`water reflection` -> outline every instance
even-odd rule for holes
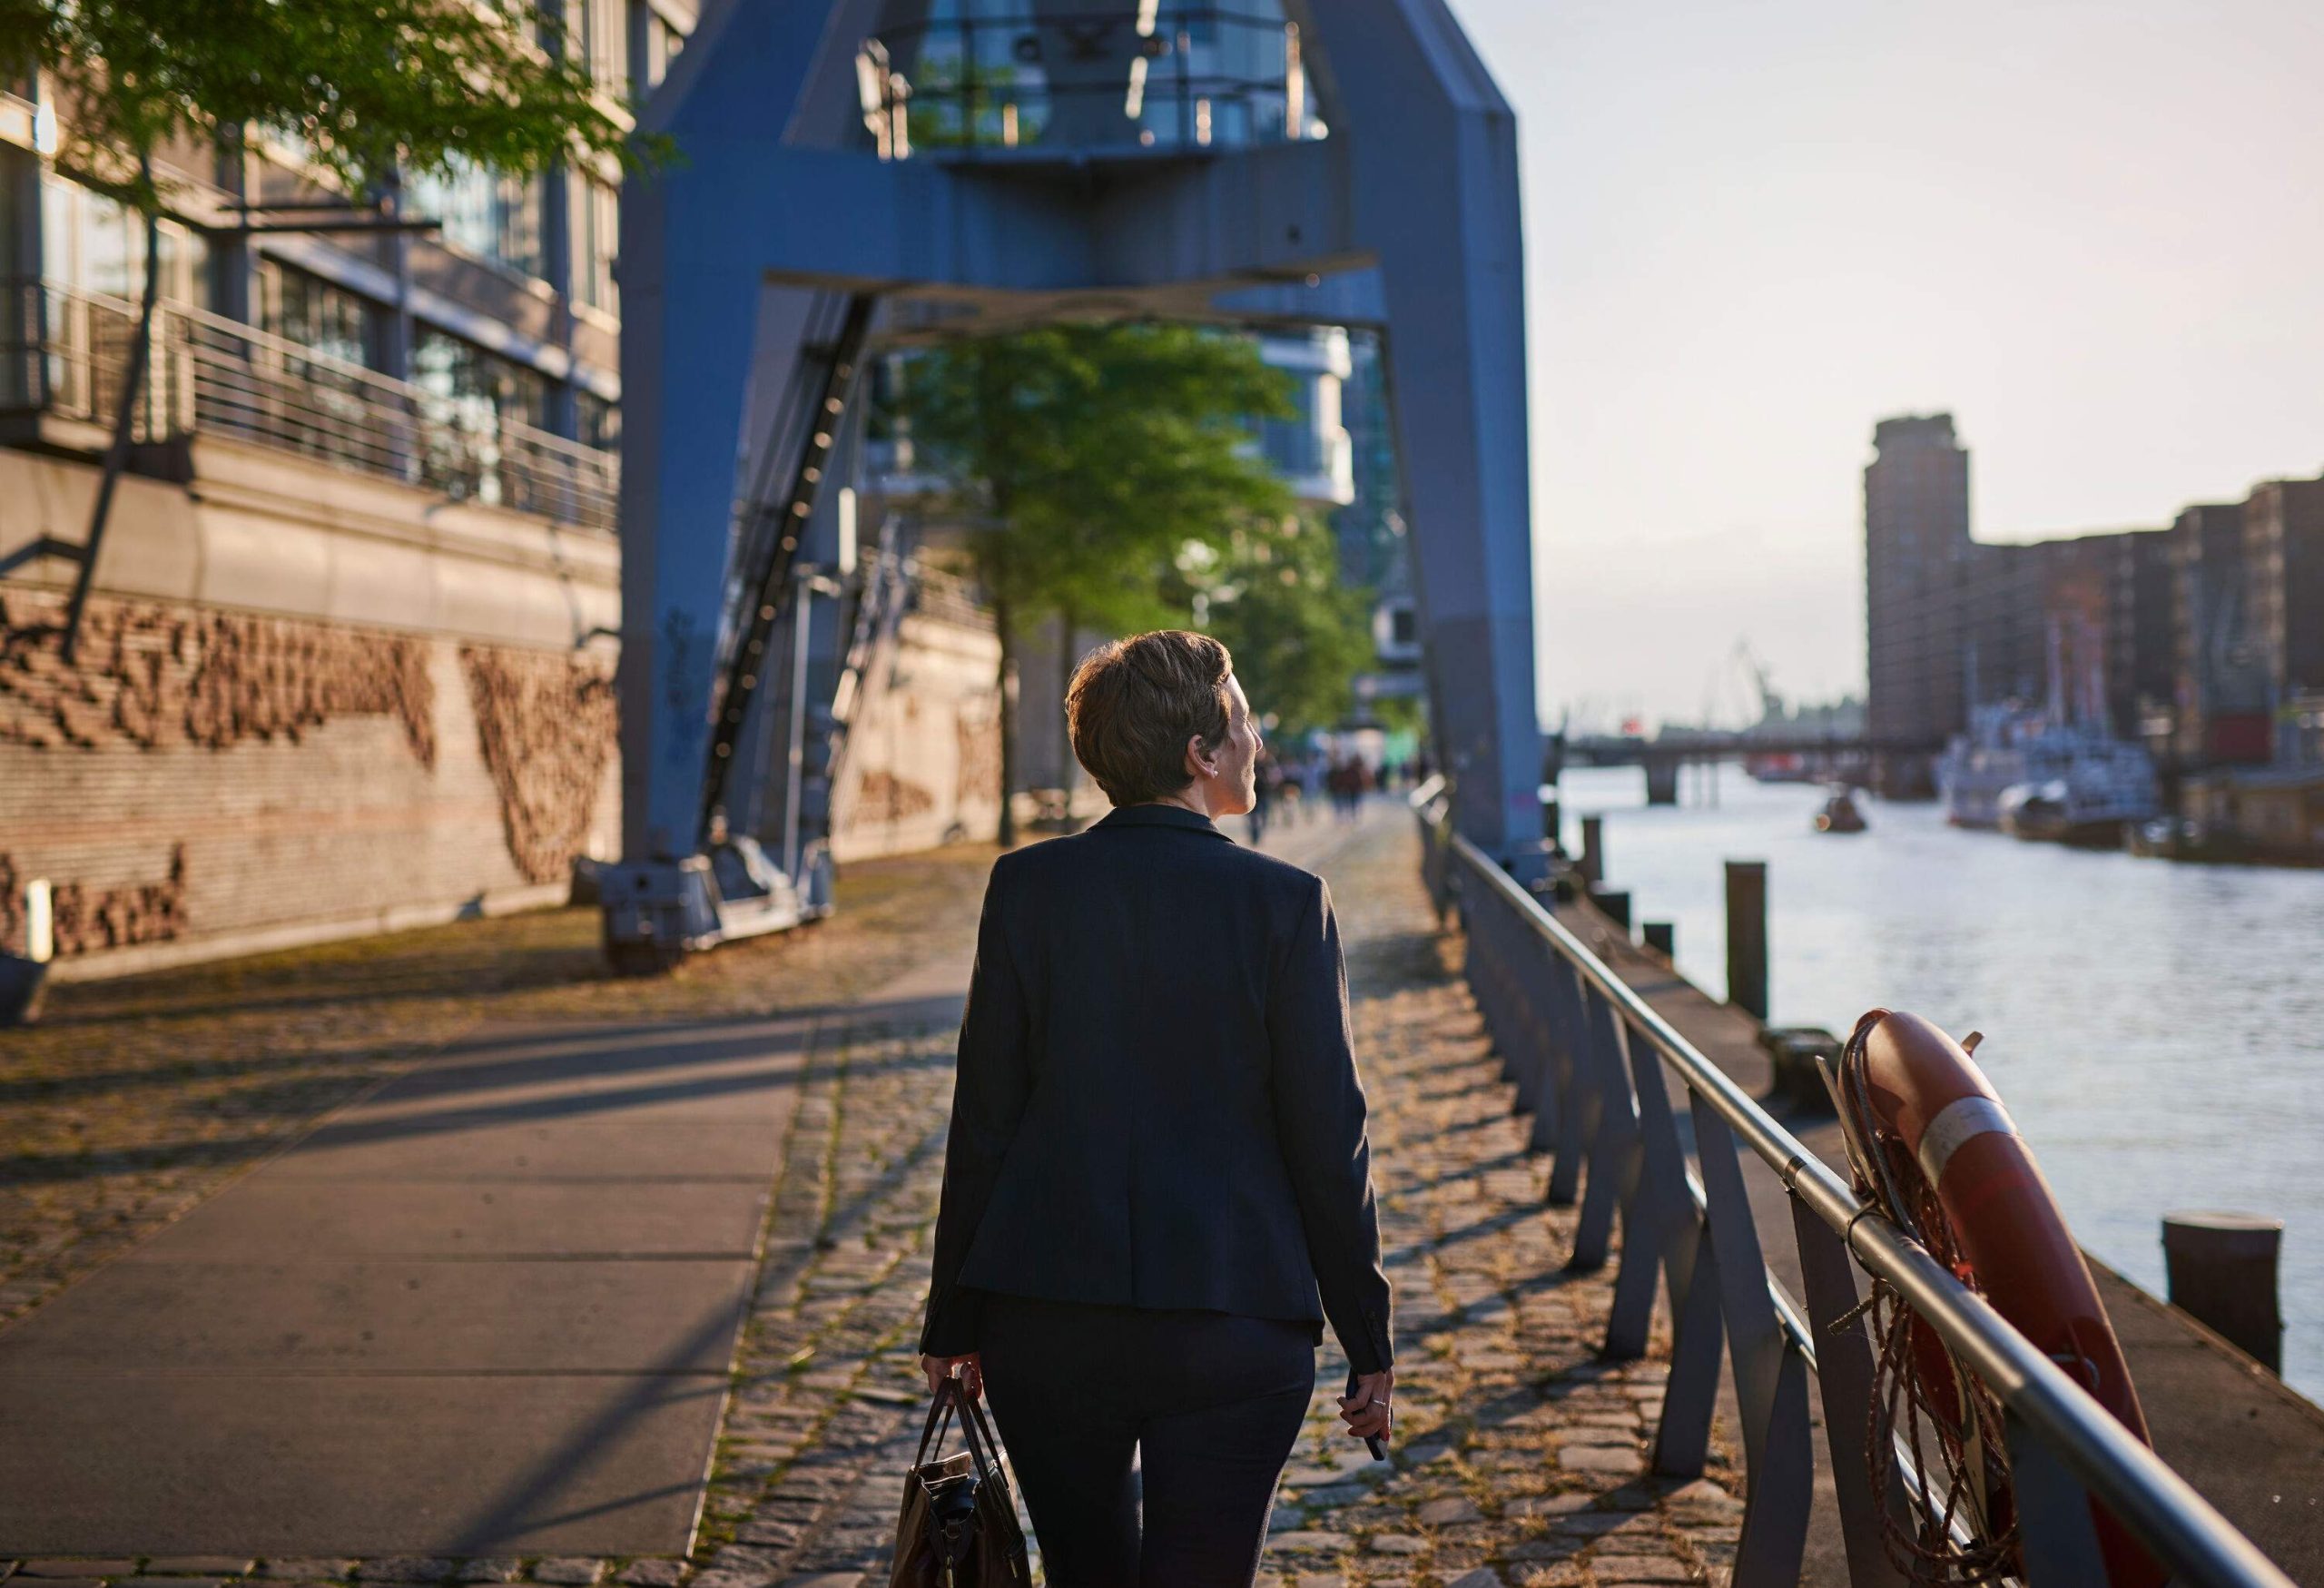
[[[1950,830],[1935,806],[1864,802],[1871,830],[1846,837],[1811,831],[1822,792],[1807,785],[1758,785],[1729,766],[1717,779],[1718,803],[1648,809],[1638,769],[1570,770],[1562,784],[1568,848],[1579,850],[1581,815],[1603,813],[1608,883],[1633,893],[1633,920],[1674,922],[1680,970],[1716,995],[1725,991],[1723,860],[1768,862],[1773,1018],[1845,1031],[1862,1010],[1879,1004],[1913,1008],[1955,1031],[1987,1033],[1978,1056],[2027,1134],[2081,1240],[2105,1260],[2159,1294],[2164,1285],[2159,1219],[2171,1208],[2217,1206],[2286,1218],[2282,1281],[2287,1379],[2313,1398],[2324,1392],[2324,873],[2190,866]],[[1689,773],[1688,800],[1703,796]]]

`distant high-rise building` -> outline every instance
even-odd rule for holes
[[[2166,529],[2142,529],[2105,536],[2108,592],[2105,689],[2109,717],[2118,734],[2164,748],[2169,735],[2175,679],[2175,594],[2171,534]]]
[[[1957,441],[1950,414],[1883,419],[1875,429],[1876,458],[1865,469],[1867,654],[1867,735],[1894,749],[1876,758],[1876,775],[1885,792],[1900,794],[1927,792],[1933,759],[1927,749],[1965,726],[1964,609],[1960,588],[1971,551],[1968,498],[1968,453]]]
[[[2242,511],[2243,547],[2250,618],[2249,635],[2266,685],[2266,707],[2272,716],[2298,695],[2324,688],[2324,479],[2271,480],[2254,487]]]
[[[1357,686],[1367,700],[1419,694],[1421,648],[1405,523],[1401,511],[1401,488],[1386,391],[1386,370],[1377,332],[1352,337],[1352,373],[1345,386],[1344,414],[1350,448],[1354,491],[1352,499],[1332,515],[1344,583],[1374,592],[1373,626],[1377,669]]]
[[[2185,763],[2265,760],[2268,751],[2266,679],[2250,639],[2251,615],[2245,557],[2242,504],[2195,504],[2181,510],[2172,528],[2174,709],[2173,751]]]
[[[1876,780],[1890,794],[1926,793],[1931,759],[1921,748],[1963,730],[1976,707],[2012,703],[2106,728],[2185,766],[2298,758],[2324,686],[2324,478],[2262,481],[2243,503],[2189,506],[2167,529],[2126,529],[1988,544],[1972,539],[1966,500],[1967,462],[1948,414],[1885,419],[1876,429],[1876,459],[1866,469],[1868,735],[1887,752],[1876,757]]]

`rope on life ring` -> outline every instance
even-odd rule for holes
[[[2094,1284],[2030,1151],[1967,1049],[1929,1021],[1910,1014],[1875,1009],[1861,1018],[1843,1050],[1833,1086],[1858,1196],[1991,1302],[2004,1318],[2076,1377],[2136,1438],[2149,1440],[2134,1387]],[[1884,1511],[1884,1542],[1893,1563],[1915,1583],[1972,1588],[2023,1574],[2018,1519],[1999,1398],[1886,1283],[1876,1279],[1861,1308],[1875,1345],[1876,1377],[1866,1435],[1866,1463],[1876,1495],[1893,1492],[1905,1452],[1913,1453],[1925,1487],[1914,1526]],[[2093,1518],[2111,1588],[2161,1588],[2166,1575],[2113,1515],[2093,1501]]]

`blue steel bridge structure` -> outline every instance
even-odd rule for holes
[[[1265,329],[1354,326],[1381,337],[1437,754],[1456,777],[1453,820],[1463,835],[1521,873],[1541,864],[1521,237],[1514,117],[1442,0],[1256,0],[1242,8],[1019,0],[1000,5],[907,0],[731,0],[711,6],[644,117],[682,152],[678,162],[631,184],[623,202],[623,858],[604,876],[607,948],[619,965],[649,970],[726,937],[783,927],[829,907],[830,761],[843,735],[859,628],[813,596],[852,563],[867,364],[887,348],[1000,333],[1056,320],[1160,319]],[[787,835],[772,855],[745,834],[773,827]]]

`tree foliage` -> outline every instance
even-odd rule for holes
[[[1292,506],[1287,489],[1250,443],[1253,420],[1290,413],[1288,384],[1243,337],[1167,323],[1059,324],[1002,338],[952,344],[921,356],[907,371],[899,409],[916,446],[950,486],[956,510],[968,524],[973,572],[993,607],[1002,648],[1004,787],[1015,787],[1014,715],[1006,688],[1026,625],[1057,615],[1077,624],[1123,631],[1186,621],[1178,554],[1190,542],[1223,547],[1244,527],[1282,518]]]
[[[1180,545],[1190,539],[1221,544],[1240,525],[1289,509],[1285,486],[1249,445],[1249,420],[1289,412],[1285,377],[1265,366],[1246,340],[1198,329],[1162,324],[1068,324],[947,347],[916,360],[906,376],[901,409],[914,442],[951,484],[956,508],[980,530],[970,541],[977,576],[990,596],[1025,620],[1070,608],[1093,622],[1160,620],[1159,595]]]
[[[44,70],[59,101],[60,161],[83,177],[150,213],[164,198],[138,161],[180,141],[215,141],[227,132],[252,127],[300,143],[355,196],[396,169],[438,172],[462,160],[511,173],[536,173],[564,158],[608,153],[629,163],[666,154],[662,144],[633,141],[626,115],[600,94],[585,62],[561,51],[561,33],[532,0],[0,0],[0,65]]]
[[[1275,729],[1283,737],[1344,725],[1352,709],[1351,683],[1374,660],[1367,592],[1340,583],[1336,546],[1322,525],[1295,517],[1277,524],[1254,527],[1237,534],[1206,581],[1205,629],[1228,646],[1255,711],[1275,719]]]

